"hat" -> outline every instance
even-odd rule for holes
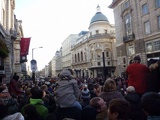
[[[126,88],[127,92],[135,92],[135,88],[133,86],[129,86]]]
[[[138,55],[134,57],[134,60],[136,60],[140,62],[141,62],[141,59],[139,55]]]
[[[68,70],[66,69],[64,70],[58,75],[63,76],[71,76],[71,72]]]

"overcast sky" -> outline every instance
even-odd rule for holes
[[[77,34],[81,31],[84,30],[88,31],[89,24],[91,20],[91,18],[95,15],[96,11],[97,4],[99,4],[101,8],[101,12],[106,16],[111,24],[114,24],[114,17],[113,10],[108,8],[108,7],[112,2],[112,0],[15,0],[15,13],[16,17],[18,20],[22,20],[23,31],[24,33],[24,37],[31,37],[31,39],[28,58],[29,63],[32,58],[32,48],[37,48],[42,46],[44,48],[36,49],[34,51],[34,59],[36,59],[37,60],[38,70],[40,70],[46,66],[53,57],[54,56],[56,51],[60,49],[62,42],[71,34]]]

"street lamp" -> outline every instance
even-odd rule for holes
[[[42,45],[41,47],[33,48],[32,49],[32,61],[33,59],[33,55],[34,57],[33,52],[35,49],[43,48]]]

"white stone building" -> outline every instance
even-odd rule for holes
[[[107,75],[112,76],[114,75],[117,64],[116,55],[116,45],[115,32],[114,25],[111,25],[108,20],[106,16],[100,11],[100,6],[97,6],[97,11],[95,15],[92,18],[90,22],[89,29],[89,31],[84,34],[78,39],[77,38],[76,43],[74,46],[73,45],[71,50],[72,52],[72,69],[75,70],[76,73],[78,77],[106,77]]]

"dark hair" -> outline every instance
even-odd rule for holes
[[[144,110],[145,111],[151,116],[159,116],[160,114],[160,95],[157,93],[151,92],[147,92],[149,93],[146,93],[142,96],[141,101],[141,105]]]
[[[109,103],[109,109],[111,114],[114,113],[118,113],[118,119],[128,120],[129,119],[130,111],[130,107],[129,103],[125,100],[121,99],[112,99]]]
[[[31,94],[32,94],[31,98],[36,99],[42,99],[43,95],[43,91],[39,89],[36,89],[32,90],[31,88]]]
[[[94,84],[93,83],[89,83],[88,86],[89,91],[90,90],[94,90]]]

